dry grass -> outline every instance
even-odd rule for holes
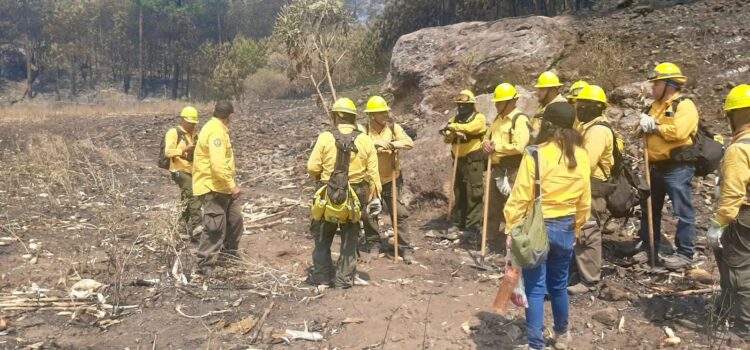
[[[627,67],[630,53],[626,47],[620,42],[609,37],[603,32],[595,32],[586,33],[583,41],[572,55],[566,59],[568,66],[563,69],[567,71],[578,71],[580,76],[586,78],[590,83],[599,85],[605,89],[605,91],[610,91],[624,82],[630,81],[628,74],[624,69],[611,69],[614,67]]]
[[[209,115],[213,108],[211,104],[164,100],[152,102],[112,102],[101,104],[48,103],[44,104],[21,103],[13,105],[0,105],[0,122],[16,122],[23,121],[28,122],[51,121],[72,117],[119,117],[153,115],[178,115],[181,109],[187,105],[191,105],[197,108],[203,116]]]

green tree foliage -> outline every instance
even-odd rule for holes
[[[258,43],[245,38],[259,39],[270,35],[277,12],[292,0],[0,0],[0,81],[5,77],[18,77],[22,72],[8,72],[18,66],[3,66],[5,54],[19,55],[28,60],[29,74],[23,73],[31,85],[36,81],[44,81],[48,85],[34,84],[34,90],[54,88],[61,95],[75,96],[83,92],[95,93],[101,85],[119,85],[125,93],[137,92],[139,96],[161,96],[175,98],[193,97],[212,98],[217,89],[212,79],[237,71],[242,79],[256,70],[263,60],[258,60],[257,53],[263,51]],[[199,56],[207,50],[214,55],[215,59]],[[141,43],[143,50],[143,74],[140,70]],[[139,30],[141,18],[143,26],[142,39]],[[241,47],[234,49],[236,43]]]
[[[273,33],[274,39],[282,44],[291,60],[288,70],[289,78],[293,80],[300,78],[309,79],[316,90],[324,108],[330,104],[323,96],[321,92],[321,85],[326,81],[334,100],[336,99],[336,92],[333,79],[333,73],[336,66],[346,55],[348,50],[348,38],[353,21],[353,17],[340,0],[298,0],[282,8],[277,18]]]

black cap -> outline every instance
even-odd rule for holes
[[[213,114],[213,116],[220,119],[224,119],[228,117],[234,112],[233,106],[231,102],[224,100],[223,100],[216,103],[215,108]]]
[[[575,120],[576,116],[575,108],[570,104],[566,102],[555,102],[546,107],[543,115],[543,119],[551,123],[563,128],[572,128]]]

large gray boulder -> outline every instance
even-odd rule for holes
[[[566,17],[551,18],[537,16],[522,18],[511,18],[490,22],[468,22],[442,27],[427,28],[402,36],[397,42],[393,51],[390,71],[385,88],[394,95],[397,110],[404,112],[415,112],[429,117],[437,113],[443,114],[452,104],[452,100],[462,88],[472,88],[478,93],[488,93],[499,83],[504,81],[528,85],[540,73],[553,67],[576,41],[578,37],[571,24],[571,19]]]

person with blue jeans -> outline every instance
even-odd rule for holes
[[[537,196],[541,196],[542,212],[549,240],[549,251],[546,258],[539,266],[522,270],[524,287],[528,302],[526,317],[528,348],[541,350],[545,345],[543,336],[545,295],[549,293],[553,314],[556,349],[568,349],[572,340],[568,330],[569,303],[567,291],[570,264],[574,252],[573,247],[581,229],[590,217],[591,196],[590,167],[587,153],[581,146],[581,136],[573,127],[576,111],[566,101],[550,104],[544,112],[540,132],[535,141],[534,157],[526,153],[522,160],[516,181],[504,210],[506,222],[506,235],[510,236],[512,229],[521,225]],[[540,185],[535,185],[537,163],[538,161]]]
[[[652,94],[654,101],[648,113],[641,114],[638,130],[646,138],[647,154],[651,167],[651,184],[652,218],[654,242],[654,251],[657,253],[661,234],[661,215],[666,194],[672,200],[674,214],[678,220],[675,241],[677,249],[675,254],[662,258],[664,267],[674,270],[691,267],[696,233],[695,212],[692,203],[692,186],[691,181],[695,171],[694,164],[686,160],[685,155],[692,145],[699,126],[699,114],[694,102],[682,95],[681,91],[687,80],[678,67],[671,63],[662,63],[656,66],[649,79],[652,84]],[[641,206],[643,210],[640,232],[640,238],[643,243],[643,247],[648,249],[649,235],[647,207],[645,201]],[[650,259],[645,250],[632,257],[636,262],[644,263]]]

